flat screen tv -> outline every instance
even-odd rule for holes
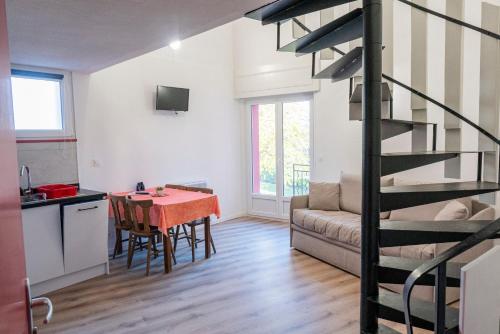
[[[163,86],[157,86],[156,106],[156,110],[181,111],[188,111],[189,101],[189,89],[171,87]]]

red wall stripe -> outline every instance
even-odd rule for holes
[[[18,139],[17,138],[16,143],[50,143],[69,142],[77,142],[77,139],[75,138],[60,138],[58,139]]]

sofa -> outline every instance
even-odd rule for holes
[[[311,182],[309,195],[292,197],[290,207],[290,243],[293,248],[355,275],[360,276],[361,210],[361,179],[358,175],[342,173],[339,183],[317,183]],[[495,218],[495,209],[470,197],[457,200],[447,201],[381,213],[381,220],[387,219],[398,221],[411,220],[415,221],[434,220],[489,220]],[[440,243],[395,247],[381,248],[381,256],[393,256],[414,259],[431,259],[451,247],[454,243]],[[455,262],[469,262],[485,252],[493,246],[493,240],[488,240],[469,250],[453,260]],[[434,299],[434,286],[417,286],[413,293],[415,297],[430,301]],[[385,177],[381,179],[381,186],[415,184],[420,182]],[[447,288],[447,303],[459,300],[459,288]],[[390,290],[398,292],[402,292],[402,285],[384,284],[382,286]]]

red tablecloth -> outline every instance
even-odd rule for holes
[[[165,235],[169,228],[195,220],[207,217],[213,214],[220,218],[220,207],[217,195],[168,188],[164,188],[164,193],[168,196],[160,197],[154,197],[150,195],[131,195],[132,199],[137,200],[145,200],[152,199],[154,204],[150,213],[151,217],[151,225],[157,226]],[[154,194],[154,189],[146,189],[152,194]],[[118,193],[121,195],[125,195],[129,193]],[[138,211],[139,220],[143,218],[139,216]]]

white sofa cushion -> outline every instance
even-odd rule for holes
[[[293,223],[305,230],[316,233],[330,240],[354,247],[359,252],[361,245],[361,216],[350,212],[342,211],[328,211],[304,209],[295,209],[293,212]],[[425,244],[419,245],[383,248],[381,252],[382,255],[421,259],[432,259],[435,254],[436,245],[430,245]]]
[[[361,220],[359,215],[344,211],[325,211],[321,210],[299,209],[295,209],[293,212],[293,223],[307,230],[315,232],[324,235],[326,231],[328,223],[334,221],[340,222],[347,221],[354,219]]]
[[[338,211],[340,208],[340,186],[338,183],[318,182],[309,182],[309,208],[312,210],[317,210]]]

